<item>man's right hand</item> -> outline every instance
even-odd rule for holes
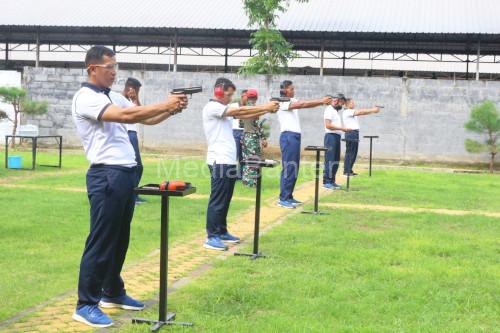
[[[267,103],[266,103],[262,105],[264,110],[268,111],[269,112],[274,113],[278,111],[279,109],[280,103],[277,101],[272,101]]]
[[[176,113],[180,112],[187,107],[188,103],[187,96],[184,94],[177,94],[173,95],[169,95],[165,103],[166,105],[166,110],[170,112]]]
[[[324,105],[330,105],[332,102],[332,97],[328,96],[324,96],[322,100]]]

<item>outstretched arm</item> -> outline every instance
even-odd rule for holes
[[[313,108],[322,105],[328,105],[332,102],[332,98],[328,96],[326,96],[320,99],[308,100],[293,102],[289,104],[288,110],[299,109],[309,108]]]
[[[237,119],[246,119],[262,115],[268,113],[273,113],[277,111],[279,107],[279,102],[274,101],[263,104],[254,106],[248,106],[230,107],[225,111],[224,116],[228,116],[233,117]],[[249,118],[243,118],[248,117]]]
[[[372,107],[374,108],[366,109],[358,109],[354,112],[354,116],[360,116],[374,114],[379,112],[380,110],[380,108],[378,107]]]

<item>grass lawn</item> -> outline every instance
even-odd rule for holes
[[[8,318],[22,310],[34,306],[55,296],[76,288],[80,257],[83,249],[89,226],[89,206],[86,193],[57,190],[57,188],[73,188],[85,190],[85,174],[88,164],[81,152],[68,151],[63,156],[63,169],[38,167],[35,171],[7,170],[2,166],[0,170],[0,209],[1,214],[0,235],[0,321]],[[160,157],[147,159],[142,183],[151,182],[157,183],[161,180],[177,178],[188,180],[198,187],[198,193],[209,195],[209,178],[206,164],[201,160],[174,160],[164,159]],[[160,210],[160,198],[147,198],[151,202],[137,207],[132,226],[131,241],[126,264],[136,262],[159,246]],[[170,235],[173,243],[204,232],[207,199],[174,199],[172,201]],[[271,172],[264,175],[266,188],[263,192],[263,198],[270,198],[278,193],[279,181]],[[237,199],[232,202],[230,212],[230,221],[254,203]],[[239,183],[235,190],[235,197],[255,198],[254,190],[246,188]],[[9,178],[8,184],[31,185],[41,186],[47,188],[9,188],[1,184]],[[50,159],[57,156],[53,153],[48,153],[45,158]],[[0,152],[0,161],[4,160],[4,155]],[[300,182],[308,179],[303,176]]]
[[[421,172],[401,170],[375,170],[371,179],[366,172],[362,172],[360,177],[350,178],[351,192],[339,191],[326,198],[322,199],[322,202],[369,204],[426,208],[441,208],[463,210],[479,210],[500,212],[500,175],[432,172]],[[341,179],[345,184],[345,179],[341,175]]]
[[[178,312],[178,321],[193,321],[196,326],[189,328],[172,326],[163,330],[169,332],[499,332],[499,297],[500,285],[499,246],[500,223],[498,219],[473,216],[450,216],[425,213],[394,213],[338,209],[329,211],[330,215],[313,217],[296,214],[261,238],[261,248],[270,257],[253,261],[239,257],[217,262],[214,268],[170,296],[170,310]],[[128,325],[120,332],[147,332],[149,327]],[[157,309],[153,308],[140,316],[155,318]]]

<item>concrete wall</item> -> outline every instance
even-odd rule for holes
[[[463,125],[469,117],[471,106],[488,98],[499,103],[500,82],[484,81],[458,81],[419,79],[356,77],[282,76],[244,76],[228,74],[224,76],[233,80],[238,88],[256,87],[260,92],[262,101],[278,94],[279,83],[283,78],[294,80],[297,99],[317,98],[327,93],[341,92],[356,99],[358,107],[369,107],[375,104],[384,105],[382,112],[376,115],[363,117],[360,121],[362,135],[379,135],[380,139],[375,142],[375,157],[388,159],[466,162],[485,161],[487,156],[468,154],[464,148],[465,137],[475,138],[464,130]],[[201,109],[210,97],[214,80],[224,73],[174,73],[150,71],[120,71],[114,90],[121,90],[127,77],[134,76],[143,81],[142,96],[143,104],[161,101],[171,88],[195,85],[202,85],[205,92],[192,96],[189,108],[182,113],[159,125],[140,127],[144,147],[158,148],[174,145],[195,146],[205,143],[201,119]],[[40,125],[41,134],[63,134],[65,145],[79,145],[79,139],[76,135],[71,118],[71,102],[72,96],[86,77],[85,71],[76,69],[24,68],[23,85],[29,89],[34,98],[48,100],[50,104],[49,114],[24,121]],[[312,144],[317,145],[323,142],[323,128],[322,124],[323,108],[300,111],[303,134],[303,146]],[[270,115],[269,120],[272,126],[271,143],[277,145],[279,141],[279,125],[275,115]],[[359,154],[366,156],[369,145],[367,140],[362,141]]]

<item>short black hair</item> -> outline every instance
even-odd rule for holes
[[[214,87],[221,86],[222,86],[223,90],[226,91],[230,88],[232,88],[236,91],[236,87],[232,81],[226,78],[222,77],[219,78],[217,78]]]
[[[130,88],[135,88],[137,89],[141,87],[142,85],[138,79],[131,77],[130,77],[126,80],[125,85],[126,88],[132,87]]]
[[[290,86],[294,83],[290,80],[285,80],[280,83],[280,96],[285,96],[284,90]]]
[[[96,45],[89,49],[86,54],[85,63],[86,68],[90,65],[95,64],[99,64],[103,62],[103,57],[106,56],[111,57],[115,56],[115,52],[109,48],[101,45]]]
[[[243,89],[245,90],[242,90],[240,95],[246,94],[248,91],[248,89]]]

